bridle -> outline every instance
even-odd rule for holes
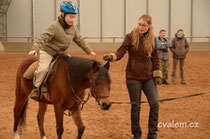
[[[109,94],[101,96],[99,96],[98,97],[97,92],[95,88],[96,84],[96,79],[91,79],[90,82],[91,86],[90,84],[90,92],[95,99],[98,103],[98,104],[101,108],[102,106],[100,102],[101,99],[106,98],[110,96]]]
[[[64,113],[64,114],[68,116],[72,116],[74,113],[76,109],[76,107],[80,105],[80,104],[82,105],[81,110],[83,109],[84,105],[85,104],[86,104],[91,96],[92,95],[98,103],[98,104],[102,109],[102,104],[100,102],[101,99],[106,98],[110,96],[109,94],[102,96],[98,96],[97,93],[96,88],[95,90],[96,84],[96,79],[90,79],[90,93],[89,91],[88,96],[86,100],[81,99],[75,92],[76,91],[72,88],[74,87],[71,87],[71,91],[74,96],[76,100],[76,102],[74,104],[72,113],[69,112],[68,114]]]

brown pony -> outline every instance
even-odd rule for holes
[[[44,139],[46,138],[44,130],[44,116],[47,109],[47,104],[51,104],[55,106],[54,107],[56,122],[57,138],[62,139],[63,129],[64,131],[63,124],[64,111],[67,110],[73,111],[73,119],[78,128],[78,134],[77,138],[79,139],[81,138],[85,128],[81,118],[81,112],[80,105],[85,95],[84,91],[86,88],[90,88],[91,95],[94,97],[103,110],[107,110],[110,108],[111,104],[109,100],[110,85],[111,81],[108,72],[109,66],[108,62],[104,67],[98,62],[94,60],[87,59],[75,57],[70,57],[65,55],[61,55],[57,63],[57,69],[52,79],[48,84],[48,91],[51,102],[42,97],[39,101],[39,108],[37,117],[40,134],[41,138]],[[25,124],[26,111],[29,95],[32,89],[33,85],[32,80],[28,80],[23,77],[24,73],[30,65],[38,59],[37,57],[30,57],[21,63],[19,67],[17,72],[16,85],[16,97],[14,111],[14,126],[13,130],[15,134],[15,139],[19,139],[18,130],[18,125],[20,127]]]

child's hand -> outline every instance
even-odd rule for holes
[[[33,50],[28,53],[28,54],[37,56],[38,53],[34,50]]]
[[[96,56],[95,52],[91,52],[90,55],[95,56]]]

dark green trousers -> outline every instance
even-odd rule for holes
[[[163,74],[162,78],[163,80],[167,80],[168,78],[168,74],[169,64],[169,60],[160,60],[160,69],[162,72],[162,76]]]

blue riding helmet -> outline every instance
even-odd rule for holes
[[[79,7],[74,3],[70,1],[64,1],[60,3],[61,11],[65,13],[75,14],[79,13]]]

